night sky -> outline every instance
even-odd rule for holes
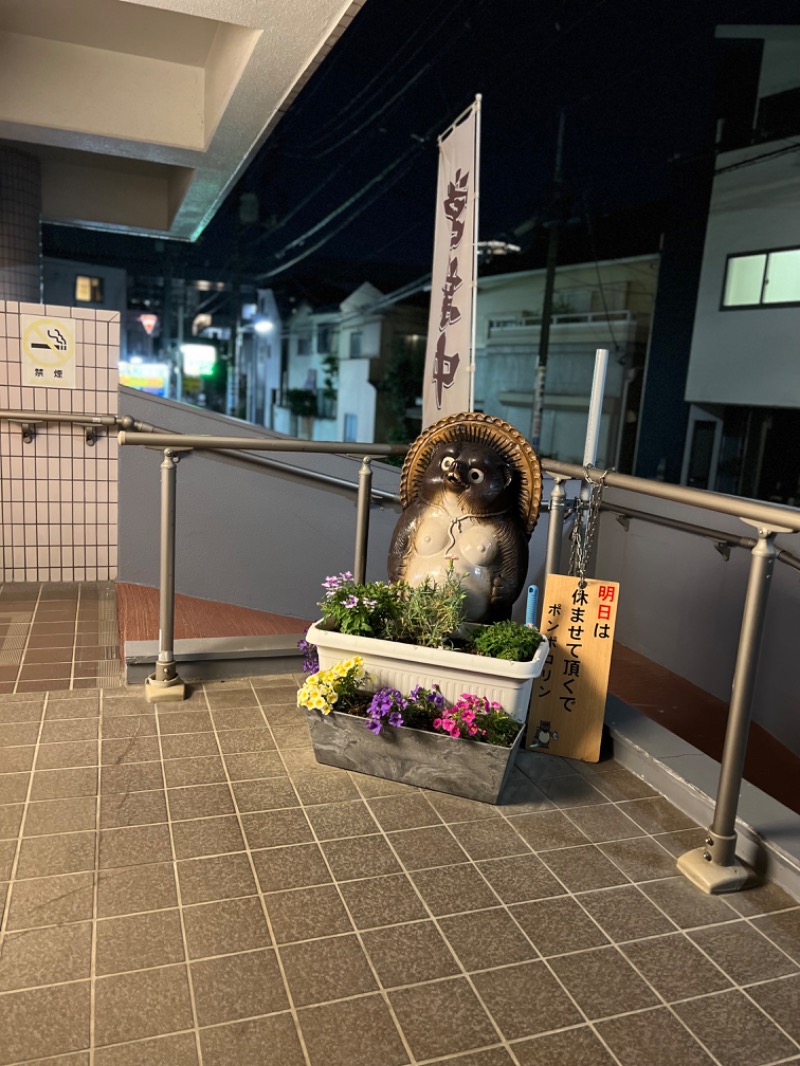
[[[527,246],[541,233],[551,207],[559,113],[565,111],[563,186],[567,216],[588,221],[659,200],[670,192],[672,160],[710,152],[714,128],[715,24],[798,22],[797,3],[786,0],[675,0],[649,3],[615,0],[369,0],[264,146],[195,246],[167,243],[171,256],[194,274],[231,272],[235,263],[235,222],[241,193],[256,194],[260,220],[241,231],[238,263],[242,273],[262,276],[261,284],[278,288],[295,279],[372,281],[385,288],[431,269],[438,136],[479,92],[483,98],[481,157],[480,240],[503,239]],[[44,253],[151,262],[163,254],[151,239],[82,234],[45,226]]]

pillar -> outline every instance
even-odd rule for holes
[[[4,145],[0,145],[0,299],[40,304],[42,300],[40,220],[41,210],[41,181],[39,161],[34,156]]]

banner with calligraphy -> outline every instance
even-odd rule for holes
[[[424,377],[422,425],[423,430],[441,418],[473,409],[473,330],[477,277],[476,261],[480,96],[474,103],[439,139],[439,158],[431,296]]]
[[[554,574],[547,577],[540,629],[550,642],[550,651],[541,675],[534,683],[528,723],[527,748],[595,763],[599,758],[620,585],[615,582],[587,579],[582,589],[578,577]]]

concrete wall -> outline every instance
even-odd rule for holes
[[[102,430],[93,446],[87,446],[82,426],[44,421],[36,425],[33,442],[23,443],[19,425],[0,421],[0,570],[4,581],[103,581],[115,578],[117,562],[117,437]],[[119,312],[62,306],[0,301],[0,410],[22,410],[46,413],[116,414],[120,327]],[[22,356],[27,343],[42,341],[41,330],[34,320],[46,318],[66,323],[69,345],[59,366],[59,356],[39,348],[41,377],[34,375],[32,385],[25,384],[27,374],[35,364]]]
[[[328,574],[353,568],[356,507],[356,492],[314,482],[301,475],[306,468],[357,484],[361,460],[329,455],[270,455],[286,465],[281,472],[269,471],[209,453],[194,452],[180,461],[177,473],[177,534],[176,588],[179,593],[304,618],[316,618],[321,583]],[[160,451],[138,447],[120,448],[120,580],[149,586],[159,585]],[[120,400],[121,412],[174,432],[259,438],[280,436],[243,422],[124,388]],[[388,546],[400,508],[389,504],[372,506],[367,577],[385,580]],[[375,462],[373,486],[395,494],[399,485],[399,469]]]
[[[715,548],[711,540],[633,519],[627,532],[613,514],[605,513],[601,520],[594,571],[597,577],[621,582],[616,639],[723,700],[729,702],[751,555],[747,549],[733,548],[727,561]],[[797,653],[797,620],[800,615],[800,572],[778,561],[775,566],[769,594],[765,631],[753,707],[753,718],[793,752],[800,754],[800,697],[793,668]],[[742,536],[755,537],[757,530],[741,521],[706,510],[651,499],[618,490],[605,490],[605,501]],[[800,538],[789,534],[777,537],[778,546],[800,556]]]

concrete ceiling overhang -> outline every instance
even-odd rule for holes
[[[42,168],[42,221],[191,240],[200,235],[229,190],[366,0],[0,0],[0,138],[39,158]]]

